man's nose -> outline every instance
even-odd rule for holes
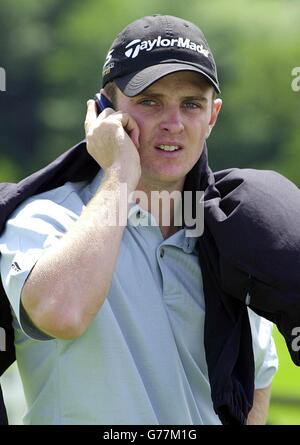
[[[160,124],[160,129],[166,131],[170,133],[176,133],[174,134],[181,133],[184,129],[184,125],[183,123],[181,111],[179,107],[169,107],[164,110],[163,118]]]

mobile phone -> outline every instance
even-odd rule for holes
[[[96,103],[97,110],[97,114],[100,114],[104,109],[109,107],[110,108],[114,109],[113,105],[110,101],[105,95],[98,93],[94,96],[94,99]]]

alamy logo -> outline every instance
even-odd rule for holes
[[[292,70],[291,74],[294,78],[292,81],[291,86],[293,91],[295,92],[299,92],[300,90],[300,67],[294,67]]]
[[[0,91],[6,91],[6,73],[4,68],[0,67]]]
[[[6,334],[4,328],[0,327],[0,351],[4,352],[5,350],[6,352]]]
[[[175,38],[169,39],[159,36],[155,39],[151,40],[146,40],[136,39],[127,44],[125,53],[126,57],[131,58],[136,58],[142,50],[152,51],[154,47],[172,47],[176,46],[179,48],[186,48],[208,57],[210,52],[201,45],[191,41],[189,38],[180,37],[176,39]]]
[[[291,346],[293,351],[298,352],[300,351],[300,327],[294,327],[291,334],[295,337],[292,341],[292,342]]]

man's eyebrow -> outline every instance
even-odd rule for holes
[[[187,96],[182,99],[187,100],[198,100],[204,102],[208,102],[208,98],[205,96],[201,94],[197,94],[195,95]]]
[[[180,97],[180,100],[197,100],[203,102],[208,102],[208,98],[202,94],[200,93],[198,94],[197,94],[185,96]],[[157,93],[153,91],[153,93],[150,89],[146,92],[143,92],[139,94],[139,96],[146,97],[153,97],[160,98],[166,96],[162,93]]]

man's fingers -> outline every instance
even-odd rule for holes
[[[130,137],[133,142],[138,149],[139,147],[139,137],[140,131],[138,125],[134,119],[127,113],[122,113],[121,119],[122,123],[124,129]]]
[[[121,124],[124,130],[129,136],[136,147],[139,148],[139,128],[135,120],[127,113],[117,112],[110,108],[105,108],[98,117],[97,113],[96,104],[94,100],[88,100],[87,105],[87,110],[85,122],[85,127],[86,137],[90,134],[99,126],[100,122],[105,121],[107,117],[113,121],[119,121]]]
[[[88,100],[87,105],[87,110],[85,122],[85,127],[86,133],[88,132],[91,127],[94,123],[97,118],[96,106],[95,101],[91,99],[92,100]]]
[[[110,108],[105,108],[98,116],[97,110],[96,103],[94,100],[90,99],[87,103],[87,112],[85,122],[85,126],[86,134],[93,128],[95,127],[96,121],[99,118],[104,119],[115,112],[114,110]]]

